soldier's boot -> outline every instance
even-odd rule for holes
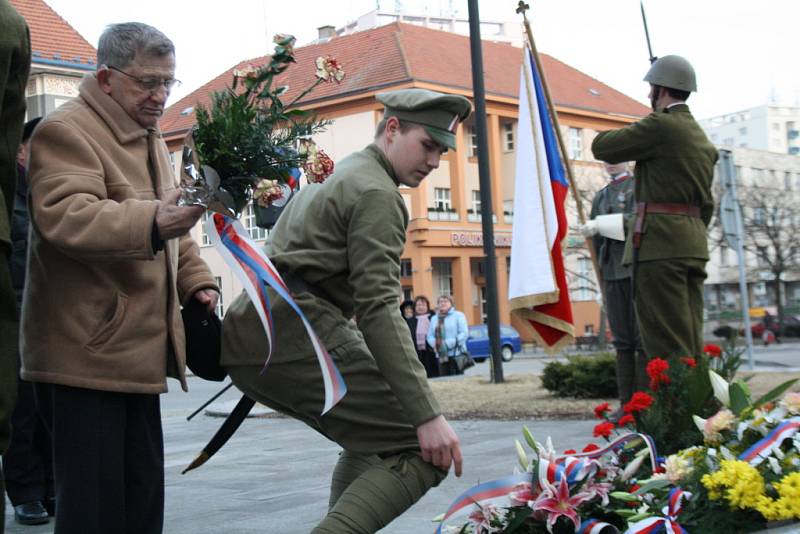
[[[419,453],[401,453],[384,458],[373,455],[364,455],[343,451],[337,464],[332,481],[331,506],[325,519],[313,530],[311,534],[372,534],[384,527],[415,503],[431,488],[439,484],[447,474],[422,459]]]
[[[634,391],[646,391],[649,386],[649,379],[646,370],[649,359],[644,351],[640,349],[636,351],[635,387]]]
[[[627,403],[630,399],[636,387],[636,363],[634,351],[626,350],[616,350],[616,373],[619,397],[621,404]]]

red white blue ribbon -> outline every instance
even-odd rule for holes
[[[679,488],[671,488],[668,498],[668,504],[661,510],[665,517],[651,517],[637,522],[629,527],[625,534],[653,534],[663,532],[667,534],[689,534],[677,521],[677,517],[682,510],[684,501],[690,499],[692,494],[684,491]]]
[[[605,447],[596,449],[592,451],[579,453],[577,452],[557,457],[557,461],[562,461],[567,458],[585,458],[596,459],[628,442],[638,439],[642,439],[649,451],[651,466],[654,473],[658,467],[656,459],[657,457],[655,443],[649,435],[637,433],[629,433],[621,436],[612,441]]]
[[[531,483],[532,479],[532,473],[524,473],[511,476],[477,485],[462,493],[450,506],[444,515],[436,533],[440,534],[446,520],[454,515],[461,510],[474,504],[482,503],[487,501],[505,497],[514,490],[517,485],[524,483]]]
[[[615,526],[605,522],[595,519],[589,519],[582,522],[579,529],[576,534],[618,534],[619,532]]]
[[[265,371],[274,349],[274,328],[266,285],[268,285],[294,309],[304,324],[317,356],[321,370],[325,389],[325,401],[322,414],[330,410],[346,393],[346,385],[334,362],[316,334],[301,309],[293,299],[288,288],[273,265],[261,249],[253,242],[248,233],[238,220],[214,212],[206,224],[206,232],[216,249],[242,283],[256,310],[264,328],[268,340],[269,350],[264,366]]]
[[[739,457],[740,460],[747,462],[752,466],[756,466],[769,456],[772,451],[780,446],[783,441],[795,435],[800,429],[800,417],[794,417],[784,421],[770,432],[769,434],[742,453]]]

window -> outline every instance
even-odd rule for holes
[[[222,289],[222,278],[218,276],[215,276],[215,282],[217,286],[220,290],[219,297],[215,310],[215,312],[221,320],[224,314],[223,294]]]
[[[590,286],[592,278],[592,263],[590,257],[578,257],[577,270],[573,278],[574,282],[572,285],[573,289],[571,292],[573,300],[578,301],[586,301],[594,298],[594,291]]]
[[[509,122],[503,123],[503,128],[504,152],[510,152],[514,150],[514,136],[513,123]]]
[[[739,135],[743,136],[747,135],[747,127],[743,127],[739,128]]]
[[[469,157],[476,157],[478,152],[478,145],[476,129],[473,127],[468,128],[469,144]]]
[[[761,225],[765,224],[766,219],[766,215],[764,207],[757,207],[753,209],[753,223],[757,225]]]
[[[568,146],[569,158],[573,160],[578,160],[583,158],[583,130],[579,128],[568,127]]]
[[[206,231],[206,223],[210,216],[210,212],[206,210],[203,214],[201,221],[201,242],[202,246],[206,246],[211,245],[210,239]]]
[[[412,276],[412,263],[411,259],[401,259],[400,264],[400,277],[408,277]]]
[[[475,214],[481,214],[481,205],[480,190],[472,190],[471,208]]]
[[[766,267],[767,265],[768,251],[767,247],[757,246],[756,260],[757,266],[762,267]]]
[[[723,145],[728,146],[733,146],[734,144],[734,138],[730,137],[729,138],[725,138],[723,141]]]
[[[724,266],[728,265],[729,260],[728,255],[729,250],[727,246],[721,244],[720,249],[720,265]]]
[[[434,204],[437,209],[445,211],[451,209],[451,192],[449,188],[434,188]]]
[[[434,300],[437,299],[441,295],[452,295],[452,266],[450,260],[432,260],[432,268],[434,292]]]
[[[256,224],[255,211],[252,204],[249,204],[246,209],[241,218],[242,223],[252,239],[257,241],[266,239],[267,235],[267,230],[259,227]]]

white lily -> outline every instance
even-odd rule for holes
[[[529,461],[525,451],[522,445],[519,440],[515,440],[515,445],[519,463],[524,471],[527,471],[529,467]]]
[[[705,427],[706,421],[706,419],[704,419],[696,415],[693,415],[692,417],[695,424],[700,431],[703,432]]]
[[[709,370],[709,374],[710,380],[715,396],[725,407],[729,407],[730,405],[729,385],[727,381],[713,370]]]
[[[641,466],[647,455],[637,456],[625,467],[620,477],[621,481],[626,481],[632,477],[638,470]]]

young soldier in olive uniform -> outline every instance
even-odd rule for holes
[[[228,308],[223,327],[222,362],[236,385],[251,398],[298,419],[342,446],[343,450],[333,474],[328,514],[313,532],[337,534],[375,532],[394,519],[445,477],[452,463],[460,476],[462,459],[457,436],[441,414],[398,307],[400,291],[400,256],[405,244],[408,216],[398,185],[417,186],[439,163],[440,155],[448,148],[455,148],[455,127],[469,115],[471,107],[466,98],[417,89],[378,94],[385,107],[384,120],[379,124],[374,143],[338,163],[334,174],[323,184],[308,184],[287,205],[270,236],[266,250],[341,372],[348,390],[342,401],[321,417],[324,395],[323,383],[316,356],[301,322],[286,302],[270,292],[275,329],[275,352],[265,373],[260,373],[267,353],[266,337],[252,304],[244,293]]]
[[[646,363],[647,359],[642,349],[634,306],[631,264],[623,264],[624,242],[604,237],[596,233],[596,225],[590,234],[593,238],[593,244],[597,256],[603,282],[603,292],[605,307],[616,351],[616,372],[620,400],[623,404],[629,401],[634,391],[647,387]],[[604,165],[612,181],[596,194],[593,200],[590,216],[592,220],[599,215],[622,213],[625,220],[632,220],[635,211],[634,182],[624,163]]]
[[[13,411],[17,388],[17,370],[16,363],[18,328],[17,313],[9,266],[11,247],[10,229],[16,179],[16,157],[22,134],[26,108],[25,91],[30,68],[31,56],[29,33],[25,21],[10,4],[7,0],[0,0],[0,456],[4,453],[10,441],[10,418]],[[5,508],[3,476],[0,471],[0,534],[4,529],[4,512]]]
[[[635,302],[643,343],[649,357],[698,357],[702,354],[703,282],[706,277],[705,267],[708,257],[706,230],[713,212],[711,185],[717,152],[691,114],[685,102],[691,92],[696,91],[695,73],[688,61],[678,56],[666,56],[655,61],[644,79],[651,84],[650,95],[653,113],[628,127],[599,134],[591,145],[595,158],[612,163],[636,159],[635,186],[637,210],[633,231],[628,234],[630,253],[626,249],[626,261],[634,260]]]

